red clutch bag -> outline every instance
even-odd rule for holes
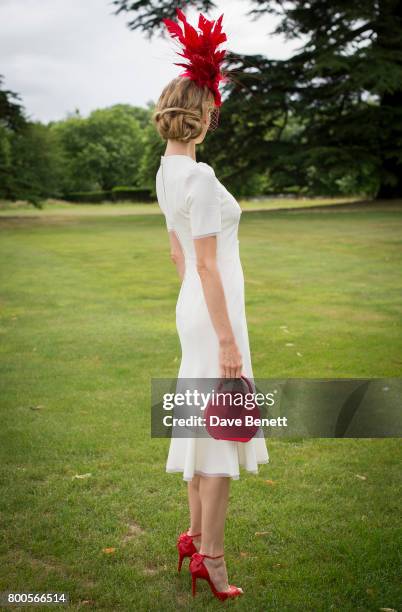
[[[245,398],[248,393],[253,394],[253,388],[249,379],[242,374],[240,378],[235,381],[242,381],[242,389],[221,392],[225,379],[222,380],[205,409],[205,417],[206,429],[211,436],[216,439],[243,442],[247,442],[253,438],[259,428],[259,424],[254,424],[254,420],[260,418],[260,410],[253,398]]]

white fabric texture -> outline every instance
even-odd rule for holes
[[[176,306],[176,324],[182,351],[181,362],[177,378],[220,378],[218,338],[210,317],[196,263],[194,239],[208,235],[217,235],[217,262],[220,272],[231,324],[243,361],[243,374],[253,381],[253,374],[245,309],[244,277],[239,250],[238,229],[242,211],[236,200],[217,178],[212,167],[204,162],[197,162],[187,155],[163,155],[156,177],[156,188],[158,203],[165,216],[167,231],[174,231],[182,247],[185,258],[185,271]],[[240,466],[251,473],[258,474],[258,464],[269,463],[269,455],[261,427],[255,437],[246,443],[208,438],[186,438],[172,437],[166,464],[166,472],[181,472],[185,481],[191,480],[195,474],[214,476],[229,476],[233,479],[240,479]]]
[[[195,167],[196,171],[192,171],[187,181],[187,197],[190,215],[190,223],[192,239],[216,234],[221,231],[221,207],[217,180],[214,173],[210,171],[210,166],[201,166]]]

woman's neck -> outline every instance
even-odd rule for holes
[[[166,149],[165,151],[165,155],[186,155],[190,157],[196,162],[196,157],[195,144],[194,142],[186,143],[182,143],[178,141],[168,140]]]

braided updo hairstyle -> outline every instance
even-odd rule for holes
[[[207,109],[214,107],[214,100],[213,95],[207,86],[203,87],[198,86],[194,81],[186,77],[176,77],[166,85],[161,94],[152,117],[153,121],[160,136],[165,140],[172,139],[187,142],[196,138],[201,134],[203,128],[202,119]]]

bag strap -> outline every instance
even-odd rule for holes
[[[253,389],[250,381],[246,376],[242,375],[239,377],[244,380],[250,392],[253,392]],[[223,387],[225,379],[222,379],[218,387],[218,392]]]
[[[253,392],[253,389],[250,381],[246,376],[242,375],[241,374],[241,378],[243,378],[245,380],[250,392]]]

